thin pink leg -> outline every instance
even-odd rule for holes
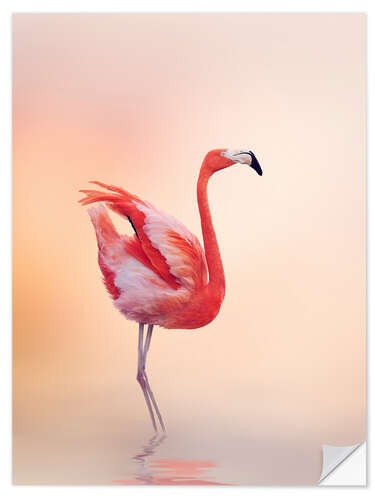
[[[148,325],[147,334],[143,350],[143,370],[145,370],[146,360],[147,354],[150,346],[153,328],[154,325]]]
[[[148,325],[147,335],[143,352],[143,361],[142,365],[143,371],[143,375],[147,390],[150,397],[155,410],[162,429],[165,434],[166,430],[161,413],[159,409],[155,398],[150,386],[146,372],[146,359],[148,350],[150,346],[151,338],[152,337],[153,325]]]
[[[157,428],[155,419],[150,399],[148,392],[147,384],[145,379],[143,365],[143,340],[144,324],[139,322],[139,329],[138,352],[138,364],[137,379],[142,389],[146,402],[150,415],[153,427],[156,433],[157,432]]]

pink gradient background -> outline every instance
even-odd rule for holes
[[[13,19],[14,313],[14,481],[18,484],[108,484],[133,478],[131,458],[152,433],[141,391],[135,380],[137,327],[115,311],[100,281],[94,233],[85,210],[78,205],[78,189],[87,187],[91,178],[123,186],[180,219],[201,238],[194,188],[204,154],[215,147],[252,148],[265,171],[262,178],[240,165],[219,173],[210,181],[209,196],[227,278],[227,294],[219,318],[203,329],[191,332],[156,330],[149,357],[149,375],[171,435],[155,453],[152,460],[183,460],[217,464],[209,480],[237,484],[310,484],[319,480],[321,461],[320,444],[349,445],[365,438],[365,15],[354,14],[16,14]],[[124,232],[132,231],[126,223],[113,216]]]

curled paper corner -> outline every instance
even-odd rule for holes
[[[323,456],[322,465],[322,472],[318,484],[320,484],[342,463],[364,444],[365,446],[365,441],[349,446],[338,446],[322,445],[322,452]],[[364,445],[363,450],[363,458],[361,455],[359,464],[363,476],[365,477],[365,465],[366,461],[365,457],[366,451]],[[349,482],[348,484],[359,485],[365,485],[367,480],[363,480],[354,480],[354,483]],[[346,479],[349,479],[349,468],[346,472]],[[340,479],[337,485],[343,485]],[[333,482],[327,483],[328,484],[334,484]]]

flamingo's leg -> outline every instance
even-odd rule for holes
[[[147,334],[143,350],[143,372],[145,369],[147,353],[149,349],[151,341],[152,334],[153,328],[154,325],[148,325]]]
[[[154,395],[151,389],[146,372],[146,360],[148,349],[149,349],[152,335],[153,325],[148,325],[147,335],[144,347],[143,354],[143,366],[142,364],[143,371],[143,375],[147,390],[150,397],[155,410],[162,429],[165,434],[166,430],[161,413],[159,409]]]
[[[148,391],[147,385],[144,374],[143,361],[143,338],[144,324],[139,322],[139,328],[138,351],[138,364],[137,379],[142,389],[146,402],[150,415],[153,427],[156,433],[157,431],[156,423],[149,395],[147,391]]]

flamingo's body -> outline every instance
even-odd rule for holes
[[[122,215],[130,218],[137,232],[131,237],[118,234],[112,223],[106,208],[102,205],[88,209],[96,231],[99,249],[99,264],[102,271],[106,287],[113,299],[115,307],[129,319],[146,324],[158,325],[167,328],[181,328],[185,329],[196,328],[208,323],[214,311],[208,311],[209,305],[208,294],[204,292],[207,282],[206,259],[202,248],[197,238],[175,219],[158,210],[150,204],[123,191],[117,195],[106,193],[101,194],[93,192],[88,193],[87,201],[111,200],[111,208]],[[111,190],[111,186],[100,185]]]
[[[209,177],[216,171],[238,163],[245,163],[251,166],[262,176],[262,171],[252,151],[233,151],[223,150],[214,150],[207,154],[201,168],[197,189],[198,203],[201,219],[205,253],[196,237],[177,219],[162,212],[149,203],[120,188],[97,182],[93,182],[108,191],[82,190],[87,196],[80,201],[83,205],[104,201],[110,209],[128,219],[134,228],[135,234],[131,237],[119,235],[102,203],[88,210],[96,232],[99,253],[98,258],[105,285],[113,300],[115,306],[127,319],[137,321],[140,326],[139,359],[138,377],[145,395],[155,430],[156,426],[149,398],[151,398],[163,429],[164,425],[146,376],[145,369],[146,355],[151,339],[152,327],[157,325],[170,329],[195,329],[210,323],[218,313],[225,294],[225,282],[224,273],[207,199],[207,185]],[[149,325],[147,339],[143,347],[143,328],[145,324]]]

